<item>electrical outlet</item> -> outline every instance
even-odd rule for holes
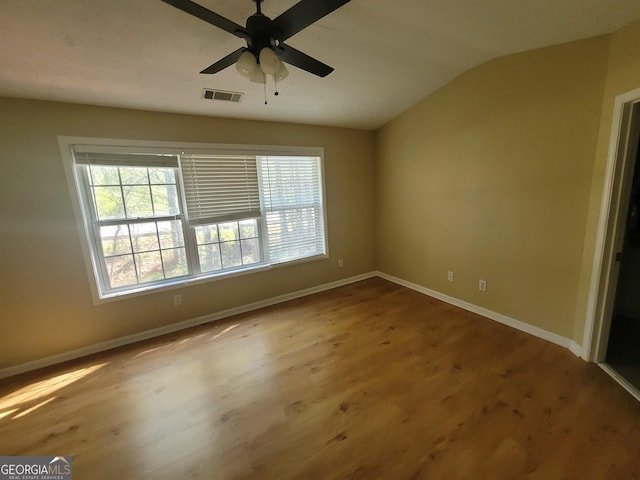
[[[338,261],[338,266],[339,268],[343,268],[344,264],[343,260],[341,257]]]
[[[478,286],[479,290],[484,292],[485,291],[487,290],[487,284],[486,280],[479,280],[479,284]]]
[[[454,280],[454,272],[452,271],[448,271],[447,278],[449,282],[453,282]]]
[[[174,306],[178,306],[182,304],[182,298],[180,294],[176,294],[178,295],[174,295],[173,298]]]

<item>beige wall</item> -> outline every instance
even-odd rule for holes
[[[2,168],[0,179],[0,333],[0,369],[112,339],[367,272],[374,270],[373,225],[374,133],[366,131],[220,119],[0,98],[0,161]],[[170,141],[321,146],[325,148],[325,177],[330,259],[212,282],[175,291],[152,294],[97,306],[93,305],[57,140],[57,135],[142,139]],[[172,298],[177,291],[183,295],[183,305],[174,308]],[[344,257],[344,268],[338,269],[337,260]]]
[[[377,134],[377,258],[379,270],[566,337],[572,337],[582,264],[584,239],[607,63],[609,37],[601,37],[495,59],[466,73],[382,128]],[[478,279],[485,279],[489,288],[485,293],[478,291]],[[448,270],[455,272],[455,282],[446,282]]]
[[[0,301],[1,368],[14,365],[377,269],[401,278],[528,323],[581,343],[615,95],[640,87],[640,21],[611,35],[499,58],[467,72],[376,132],[210,118],[0,98]],[[143,139],[171,141],[324,146],[330,259],[181,289],[184,305],[172,307],[172,291],[93,306],[57,142],[57,135]],[[478,292],[478,279],[488,280],[488,292]],[[455,271],[455,283],[446,282],[446,271]],[[345,258],[345,268],[336,268],[339,257]]]

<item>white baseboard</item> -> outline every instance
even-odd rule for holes
[[[419,292],[463,309],[480,315],[508,326],[558,345],[567,348],[580,357],[581,348],[578,344],[569,339],[551,332],[493,311],[455,298],[439,292],[399,278],[380,272],[376,272],[377,276]]]
[[[575,341],[571,340],[568,349],[578,357],[582,358],[583,352],[581,345],[577,344]]]
[[[282,295],[264,300],[195,318],[158,328],[102,342],[70,351],[17,365],[0,369],[0,379],[35,370],[41,368],[65,362],[118,347],[127,345],[204,324],[212,322],[235,315],[248,312],[262,308],[346,285],[377,276],[377,272],[371,272],[359,275]]]
[[[256,310],[262,308],[346,285],[377,276],[405,287],[490,319],[566,348],[580,358],[582,351],[581,346],[569,339],[545,330],[492,311],[393,276],[379,271],[375,271],[302,290],[214,313],[158,328],[95,344],[70,351],[17,365],[0,369],[0,379],[31,371],[119,347],[204,324],[217,321],[231,316]]]

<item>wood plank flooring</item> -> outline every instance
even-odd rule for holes
[[[73,455],[74,479],[332,479],[640,479],[640,404],[596,366],[584,363],[567,350],[386,281],[375,278],[330,291],[1,382],[0,387],[0,455]]]

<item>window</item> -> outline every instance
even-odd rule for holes
[[[268,256],[273,262],[306,257],[324,249],[324,231],[322,201],[322,190],[317,186],[321,183],[318,159],[311,157],[293,157],[275,156],[258,158],[263,200],[262,202],[265,218]]]
[[[114,145],[115,141],[61,138],[60,142],[82,224],[86,251],[96,283],[96,295],[102,299],[268,267],[277,264],[326,256],[325,219],[322,178],[322,149],[287,149],[201,145],[196,148],[166,144],[145,146],[139,142],[128,146]]]

